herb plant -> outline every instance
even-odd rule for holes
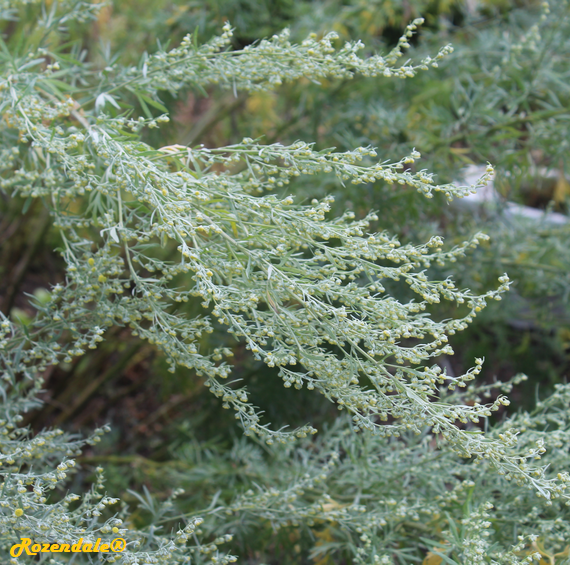
[[[185,37],[177,47],[143,55],[136,66],[124,66],[111,56],[102,68],[88,61],[79,44],[67,45],[53,40],[63,27],[93,19],[102,4],[71,0],[67,2],[7,2],[2,17],[28,28],[20,45],[1,44],[1,190],[8,199],[41,200],[62,242],[58,251],[66,264],[65,283],[53,285],[47,300],[35,302],[36,316],[26,324],[2,316],[0,340],[3,397],[0,515],[2,552],[26,536],[38,543],[125,538],[128,550],[99,559],[119,563],[230,563],[237,559],[220,546],[248,533],[242,522],[256,520],[275,528],[309,529],[321,542],[312,544],[313,559],[332,551],[357,563],[389,563],[421,558],[407,531],[436,524],[437,540],[424,536],[421,546],[453,563],[530,563],[545,550],[538,537],[550,527],[556,547],[563,543],[568,527],[551,516],[567,511],[568,388],[562,386],[532,414],[520,414],[484,432],[480,423],[509,402],[502,393],[489,402],[482,400],[489,387],[473,383],[482,368],[482,358],[461,376],[447,374],[435,361],[452,350],[448,337],[465,329],[491,300],[499,300],[510,284],[504,273],[491,290],[477,294],[447,278],[430,278],[428,268],[457,262],[488,237],[480,233],[453,247],[437,235],[418,245],[404,244],[387,231],[374,231],[375,212],[358,219],[351,211],[332,217],[330,196],[299,203],[288,193],[304,176],[354,184],[376,183],[412,187],[428,199],[439,193],[451,201],[478,188],[435,183],[431,173],[418,169],[419,151],[390,161],[369,145],[342,152],[301,141],[286,145],[249,139],[223,147],[148,144],[144,135],[170,120],[161,95],[175,97],[188,88],[205,95],[214,87],[247,92],[266,91],[295,80],[350,79],[355,75],[384,80],[408,79],[437,65],[452,49],[448,46],[416,62],[400,61],[421,20],[414,20],[388,56],[359,57],[360,41],[335,47],[336,33],[292,43],[287,31],[240,49],[230,49],[232,27],[225,24],[222,34],[201,45],[196,34]],[[179,511],[177,490],[159,506],[148,493],[137,498],[151,517],[143,527],[135,527],[127,508],[104,492],[103,470],[98,467],[92,488],[81,496],[60,492],[84,443],[97,443],[105,428],[83,441],[53,429],[34,434],[19,425],[23,414],[35,406],[45,370],[96,349],[112,326],[123,326],[164,353],[172,372],[184,366],[233,412],[244,433],[266,448],[272,468],[251,488],[204,508]],[[314,389],[345,413],[319,440],[310,437],[317,431],[310,422],[293,430],[273,428],[249,398],[249,388],[231,380],[230,347],[200,348],[200,337],[222,327],[244,344],[254,358],[277,370],[285,387]],[[40,562],[95,562],[96,556],[41,554]],[[455,317],[440,319],[437,305],[444,300],[453,305]],[[520,521],[520,529],[492,530],[493,521]],[[492,493],[497,482],[514,485],[505,497]],[[479,185],[487,183],[494,170],[489,166]],[[389,467],[393,481],[380,479]],[[10,558],[12,563],[26,562],[23,555]],[[439,526],[445,509],[446,530]],[[496,386],[506,392],[512,382]]]

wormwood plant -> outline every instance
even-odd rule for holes
[[[288,444],[317,431],[309,423],[294,430],[274,429],[248,399],[248,389],[230,381],[229,348],[200,351],[199,338],[221,325],[268,367],[278,367],[284,386],[316,390],[349,414],[352,431],[378,437],[378,446],[399,445],[387,438],[426,433],[447,451],[491,469],[552,505],[565,502],[569,476],[532,463],[545,452],[545,437],[530,433],[521,442],[513,425],[486,435],[473,425],[509,401],[502,395],[486,405],[469,384],[480,373],[482,360],[461,376],[446,375],[434,361],[440,354],[452,354],[447,337],[464,329],[490,300],[499,300],[510,284],[505,274],[495,289],[480,295],[456,287],[451,279],[429,280],[425,271],[432,264],[455,262],[487,237],[481,234],[451,249],[437,235],[420,245],[403,245],[390,233],[371,231],[377,215],[328,217],[331,197],[297,204],[286,190],[300,176],[335,177],[342,183],[382,183],[411,186],[430,199],[437,191],[449,199],[466,195],[473,188],[436,184],[429,173],[410,168],[421,156],[415,151],[397,161],[379,160],[372,146],[340,152],[300,141],[288,146],[245,138],[241,143],[219,148],[147,145],[143,133],[169,120],[158,94],[192,88],[204,94],[214,86],[247,91],[267,90],[297,79],[350,78],[354,75],[407,79],[435,64],[450,51],[450,46],[416,63],[397,64],[420,21],[411,23],[396,48],[386,56],[359,57],[360,42],[334,48],[335,34],[291,44],[286,31],[238,51],[228,50],[232,29],[226,24],[223,34],[200,46],[196,36],[187,36],[178,47],[143,56],[137,67],[124,67],[112,59],[102,70],[87,63],[80,47],[51,44],[51,33],[69,21],[89,19],[100,5],[78,2],[29,5],[12,2],[5,6],[4,16],[15,20],[27,10],[36,10],[35,25],[22,46],[11,50],[2,42],[0,90],[2,191],[11,198],[42,199],[62,237],[60,252],[66,264],[66,281],[53,287],[49,301],[35,304],[37,315],[29,325],[15,324],[3,315],[1,341],[4,408],[2,455],[2,540],[5,551],[23,535],[40,542],[68,542],[120,535],[129,541],[126,552],[101,559],[126,563],[232,562],[235,558],[217,549],[232,536],[200,544],[195,532],[200,520],[193,515],[169,516],[174,498],[153,512],[153,524],[144,531],[125,526],[128,511],[111,512],[115,500],[104,494],[100,469],[92,491],[80,498],[70,494],[54,505],[48,501],[47,492],[63,482],[82,443],[53,430],[33,436],[17,425],[42,386],[41,373],[50,365],[70,361],[101,342],[109,326],[125,326],[163,351],[173,372],[178,365],[192,370],[235,416],[246,433],[272,444]],[[276,510],[326,479],[326,472],[309,473],[274,495],[270,487],[238,498],[228,508],[210,508],[206,513],[249,511],[276,524],[329,519],[357,532],[363,522],[343,517],[343,513],[367,513],[357,498],[340,513],[318,491],[305,509],[285,517]],[[354,559],[386,563],[362,532],[363,549],[354,549]],[[385,290],[387,280],[409,285],[411,299],[399,302]],[[457,318],[437,320],[437,305],[442,299],[458,305]],[[490,507],[484,502],[466,523],[477,532]],[[187,316],[185,302],[200,304],[201,315]],[[332,469],[341,455],[334,448],[324,469]],[[384,524],[365,515],[369,533]],[[500,558],[509,563],[523,562],[510,550]],[[176,524],[179,533],[161,532],[159,525]],[[96,443],[104,429],[86,441]],[[447,394],[459,387],[466,394]]]
[[[495,473],[489,461],[466,464],[449,450],[433,450],[433,436],[408,434],[398,439],[351,432],[345,418],[339,418],[333,427],[317,435],[316,441],[302,440],[285,448],[275,446],[269,459],[251,442],[239,441],[232,450],[215,454],[197,451],[195,442],[179,445],[176,450],[178,464],[188,464],[167,478],[183,486],[197,498],[214,478],[215,485],[236,481],[241,474],[247,477],[241,496],[220,495],[216,507],[202,514],[206,519],[203,527],[211,532],[230,531],[238,534],[238,540],[250,538],[253,527],[258,529],[268,523],[289,542],[303,543],[303,526],[314,534],[308,555],[319,563],[337,563],[342,555],[349,555],[358,563],[410,563],[418,561],[430,551],[423,564],[457,563],[530,563],[538,553],[543,562],[568,563],[568,508],[560,498],[548,507],[538,502],[533,491]],[[494,438],[514,429],[525,430],[520,435],[521,449],[528,449],[540,438],[549,448],[544,460],[553,468],[568,468],[568,386],[559,386],[554,394],[542,402],[530,413],[522,413],[488,431]],[[471,391],[474,399],[489,392],[489,387],[483,386]],[[279,562],[301,563],[292,550],[290,561],[280,558]]]

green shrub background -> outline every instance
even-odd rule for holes
[[[566,213],[569,193],[570,55],[570,7],[567,2],[346,1],[301,2],[275,1],[166,2],[161,0],[99,4],[68,2],[0,2],[2,86],[0,240],[0,305],[3,323],[1,452],[0,547],[5,562],[28,563],[33,557],[9,558],[9,548],[22,536],[53,541],[122,534],[130,544],[117,563],[317,563],[425,563],[556,563],[570,563],[570,536],[567,501],[570,390],[566,384],[570,330],[568,295],[570,288],[569,226],[506,217],[499,212],[506,200]],[[441,390],[440,405],[466,407],[450,425],[464,434],[441,439],[431,425],[390,437],[352,429],[350,418],[363,409],[339,411],[338,395],[296,388],[246,342],[229,334],[222,317],[193,339],[198,352],[212,363],[206,368],[173,365],[167,342],[153,343],[122,314],[99,335],[93,328],[95,311],[79,309],[76,294],[91,292],[68,268],[77,264],[78,278],[105,266],[100,284],[133,291],[137,280],[123,274],[123,237],[104,216],[116,196],[109,189],[119,177],[104,176],[107,157],[84,150],[98,180],[90,197],[64,184],[71,178],[58,149],[48,158],[48,144],[88,132],[85,124],[116,132],[116,147],[131,144],[132,156],[154,162],[167,179],[178,170],[202,180],[226,168],[238,179],[245,165],[212,158],[202,148],[236,147],[236,155],[267,145],[280,144],[269,167],[286,168],[287,154],[299,140],[308,154],[295,153],[288,164],[306,158],[314,170],[275,190],[274,212],[298,220],[311,206],[329,222],[342,215],[346,225],[369,218],[363,233],[387,233],[409,250],[434,238],[435,259],[419,271],[437,286],[450,279],[474,304],[428,304],[425,311],[441,327],[480,308],[463,331],[448,336],[455,355],[443,350],[421,366],[438,367],[458,383],[475,363],[476,379],[463,390]],[[393,65],[416,64],[452,43],[454,50],[411,78],[305,76],[256,91],[241,76],[215,81],[164,75],[175,85],[165,89],[141,80],[145,61],[179,47],[187,33],[196,47],[218,39],[228,21],[234,31],[223,49],[240,51],[288,28],[292,45],[300,45],[312,32],[315,44],[333,30],[337,51],[348,41],[363,41],[362,59],[395,50]],[[464,165],[492,163],[496,185],[503,199],[496,212],[461,208],[447,202],[461,190],[448,187],[426,200],[420,171],[433,172],[436,185],[460,180]],[[418,150],[422,156],[405,162],[418,184],[367,179],[356,184],[316,165],[323,154],[355,167],[357,147],[376,149],[361,164],[396,163]],[[233,369],[222,395],[243,386],[273,433],[245,436],[232,411],[205,386],[209,370],[224,366],[223,356]],[[149,250],[160,269],[178,262],[180,244],[166,231],[152,233]],[[196,296],[175,306],[156,300],[170,319],[194,320],[213,311]],[[302,311],[295,299],[276,301],[268,271],[261,314]],[[52,109],[69,96],[78,102],[54,117],[16,109],[34,95]],[[35,154],[21,132],[26,115],[53,135]],[[248,224],[247,201],[227,197],[239,207],[232,219],[220,219],[230,237],[243,237],[241,219]],[[381,280],[387,294],[403,304],[419,296],[395,280]],[[124,200],[134,234],[139,217],[149,218],[148,201]],[[480,402],[495,403],[495,412],[477,423],[461,419]],[[48,325],[55,311],[72,316],[77,307],[76,329]],[[74,225],[78,239],[66,238],[62,217],[84,216],[86,225]],[[484,429],[490,455],[465,446]],[[335,254],[359,235],[328,239],[327,245]],[[543,168],[556,172],[555,184],[545,190],[538,176]],[[295,443],[274,432],[284,426],[298,431]],[[368,421],[379,428],[399,422],[391,412],[383,425],[374,414]],[[68,563],[69,555],[43,555],[40,562]],[[187,285],[191,275],[178,272],[169,288]],[[342,358],[340,344],[328,344],[328,359]],[[148,183],[157,194],[162,190],[159,171]],[[302,65],[306,51],[294,51],[291,66]],[[426,22],[413,31],[405,27],[420,16]],[[403,348],[417,346],[410,334],[399,342]],[[56,341],[70,356],[61,354],[47,351]],[[357,371],[357,386],[367,388],[366,374]],[[98,558],[77,555],[74,563],[98,562]],[[78,353],[80,337],[94,346]],[[467,242],[465,253],[443,256]],[[137,88],[114,88],[132,79]],[[194,148],[195,161],[185,153],[181,146]],[[357,273],[359,289],[371,283]],[[390,261],[381,256],[376,264],[385,269]],[[501,285],[500,303],[490,300]],[[325,241],[317,231],[310,245]],[[57,310],[66,299],[75,307]],[[491,451],[504,441],[505,452]],[[297,244],[289,230],[290,250]],[[295,204],[282,204],[291,193]]]

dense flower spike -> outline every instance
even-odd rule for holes
[[[199,47],[190,35],[176,48],[142,57],[139,67],[112,65],[99,72],[38,44],[33,53],[0,52],[0,107],[0,189],[9,196],[44,200],[63,241],[61,252],[67,266],[65,283],[52,287],[49,300],[36,306],[38,314],[26,328],[2,316],[0,324],[1,393],[8,398],[0,425],[1,505],[0,531],[8,545],[29,534],[38,543],[56,538],[66,543],[119,535],[127,539],[127,550],[106,560],[122,563],[231,563],[236,558],[217,549],[232,538],[226,534],[205,545],[198,541],[200,518],[183,516],[184,525],[170,537],[127,527],[127,509],[111,514],[106,508],[118,501],[103,494],[102,468],[91,492],[80,498],[70,493],[59,504],[48,504],[46,493],[65,481],[83,444],[99,442],[103,427],[84,442],[47,430],[34,437],[18,425],[42,385],[38,375],[49,366],[69,361],[98,346],[110,326],[124,326],[165,353],[172,372],[178,365],[193,370],[225,407],[233,409],[245,432],[270,444],[300,441],[317,431],[310,423],[293,430],[274,430],[249,399],[247,388],[230,383],[229,347],[200,351],[200,336],[222,326],[268,367],[277,367],[285,387],[314,389],[347,413],[348,430],[331,440],[338,448],[312,461],[311,471],[281,490],[262,487],[206,514],[252,512],[277,526],[320,520],[338,523],[361,534],[355,562],[387,563],[388,555],[375,552],[372,532],[397,517],[414,520],[421,510],[412,502],[357,518],[367,510],[356,495],[350,504],[335,504],[320,486],[341,462],[342,437],[364,431],[363,441],[385,446],[404,435],[414,451],[439,441],[448,457],[463,456],[534,492],[551,506],[567,499],[568,474],[551,475],[547,465],[534,464],[547,451],[544,433],[534,429],[519,442],[514,420],[489,434],[462,425],[488,417],[509,401],[501,394],[490,404],[479,404],[483,390],[470,384],[482,369],[481,358],[464,375],[452,376],[441,370],[435,358],[453,353],[447,337],[466,328],[490,300],[499,300],[510,284],[507,274],[500,277],[495,288],[479,295],[457,287],[452,279],[431,280],[426,273],[430,265],[455,262],[488,237],[483,234],[450,248],[436,235],[421,245],[402,244],[388,232],[373,232],[374,212],[358,220],[352,211],[331,219],[332,196],[302,204],[286,194],[288,186],[301,176],[319,175],[355,184],[375,182],[412,187],[429,199],[438,191],[451,201],[478,188],[436,184],[430,173],[410,167],[421,158],[417,150],[397,161],[379,159],[374,147],[358,147],[352,151],[316,150],[312,143],[266,144],[250,139],[224,147],[150,146],[142,141],[141,131],[169,121],[166,113],[155,118],[147,106],[164,111],[157,92],[220,86],[238,91],[264,91],[297,79],[349,78],[353,76],[407,78],[434,65],[451,50],[447,47],[416,64],[396,65],[421,20],[415,20],[389,55],[360,58],[361,42],[334,48],[334,33],[293,45],[285,32],[238,51],[230,51],[231,26],[224,27],[222,35]],[[465,513],[463,554],[468,563],[479,563],[489,547],[482,532],[489,528],[490,503],[485,501]],[[45,38],[56,25],[91,17],[99,5],[69,0],[45,11],[37,23]],[[159,510],[141,496],[159,523],[171,520],[173,494]],[[437,320],[437,305],[444,299],[458,306],[456,319]],[[413,298],[399,302],[386,288],[395,283],[407,286]],[[176,305],[195,301],[202,313],[193,317],[182,315]],[[524,544],[504,556],[504,563],[516,563]],[[137,117],[127,106],[136,99],[148,117]],[[297,507],[292,504],[308,490],[314,499]],[[470,489],[472,476],[464,478],[456,490]],[[537,421],[526,415],[520,423],[530,429]],[[479,183],[485,185],[494,171],[490,165]],[[278,513],[286,504],[292,511],[286,520]],[[566,441],[566,426],[560,426],[559,443]],[[443,507],[457,492],[441,495]],[[0,9],[11,10],[17,4],[5,3]]]
[[[309,143],[264,146],[249,138],[236,145],[215,149],[168,146],[156,150],[144,144],[137,132],[144,126],[159,125],[167,116],[154,119],[115,117],[101,113],[107,104],[117,107],[123,91],[152,97],[158,88],[175,92],[187,84],[223,84],[248,89],[270,88],[280,81],[301,77],[344,76],[389,68],[391,76],[408,76],[393,66],[401,54],[401,45],[386,58],[358,59],[356,45],[334,51],[331,35],[319,41],[310,38],[300,46],[291,45],[284,34],[239,52],[225,51],[232,31],[228,25],[221,36],[198,48],[188,38],[180,47],[146,58],[141,69],[126,69],[113,76],[114,86],[97,95],[94,106],[68,97],[59,102],[52,94],[54,68],[63,79],[65,61],[53,63],[41,74],[31,72],[43,59],[15,65],[19,71],[4,78],[5,133],[16,131],[22,144],[5,150],[3,189],[11,194],[50,199],[55,223],[64,237],[68,284],[53,288],[53,299],[41,309],[30,336],[13,336],[5,345],[7,355],[18,349],[18,361],[10,368],[13,375],[39,362],[39,368],[83,354],[102,340],[106,327],[123,324],[164,351],[173,371],[177,364],[195,370],[212,392],[234,411],[245,430],[270,442],[284,442],[317,431],[309,424],[293,431],[271,430],[248,399],[247,390],[224,383],[232,368],[223,360],[231,351],[224,349],[207,354],[198,350],[197,339],[219,322],[254,354],[272,367],[278,367],[285,386],[313,388],[351,413],[355,429],[396,436],[407,429],[419,433],[426,424],[451,442],[461,455],[489,458],[514,470],[516,457],[507,454],[509,444],[460,431],[455,422],[484,418],[506,401],[500,396],[491,406],[444,403],[440,398],[440,385],[464,387],[480,370],[480,363],[461,377],[450,377],[429,360],[452,351],[447,336],[465,328],[485,305],[509,288],[508,277],[502,277],[498,288],[479,296],[457,288],[451,280],[430,281],[423,272],[433,262],[455,261],[487,236],[482,235],[446,251],[439,236],[420,246],[402,245],[387,233],[368,233],[374,214],[358,221],[351,212],[329,220],[330,196],[305,206],[269,193],[302,175],[333,174],[342,182],[379,182],[412,186],[428,197],[439,190],[449,198],[464,196],[477,187],[436,186],[428,172],[413,173],[405,166],[421,158],[417,150],[397,162],[375,162],[376,152],[369,146],[347,152],[317,151]],[[444,300],[467,305],[463,318],[439,322],[424,313],[427,307]],[[385,292],[383,280],[406,282],[418,298],[402,304]],[[205,314],[190,320],[172,313],[170,305],[199,298]],[[178,260],[163,260],[156,251],[172,239],[178,246]],[[72,339],[53,348],[54,335],[67,331]],[[491,166],[480,182],[485,185],[493,171]],[[550,486],[545,484],[539,491],[550,497]]]

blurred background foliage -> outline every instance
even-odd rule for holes
[[[482,292],[506,271],[515,284],[505,300],[486,309],[469,329],[450,339],[457,354],[439,361],[450,372],[460,374],[478,357],[486,357],[482,380],[506,380],[521,371],[530,377],[511,392],[514,408],[529,406],[567,378],[570,356],[570,224],[550,224],[546,216],[533,222],[503,214],[507,201],[567,213],[570,194],[570,20],[568,3],[551,1],[550,12],[535,0],[322,0],[118,0],[103,7],[95,25],[78,25],[50,41],[63,54],[78,40],[84,48],[74,53],[99,68],[115,62],[138,65],[141,52],[154,52],[160,37],[174,46],[188,33],[197,33],[201,43],[219,31],[226,20],[235,27],[234,48],[239,49],[288,26],[295,42],[312,33],[338,32],[341,41],[361,39],[369,53],[393,48],[406,24],[420,15],[427,21],[412,41],[409,57],[416,60],[450,42],[456,50],[438,67],[407,81],[362,79],[314,84],[303,80],[271,92],[245,94],[216,90],[205,93],[189,91],[175,100],[166,92],[161,99],[173,119],[160,131],[160,143],[217,146],[238,142],[245,136],[273,142],[315,141],[318,148],[336,146],[340,151],[373,144],[386,159],[399,159],[414,147],[422,153],[421,167],[436,173],[439,181],[461,181],[463,166],[491,162],[497,170],[495,185],[500,197],[492,209],[450,206],[436,197],[430,203],[408,188],[375,184],[343,187],[325,176],[293,186],[298,202],[331,193],[336,196],[335,213],[350,207],[360,216],[370,209],[379,211],[378,228],[396,232],[402,241],[418,242],[440,233],[450,246],[480,229],[493,239],[469,255],[457,269],[441,270],[441,278],[451,274],[460,284]],[[231,416],[188,370],[168,375],[166,363],[149,344],[142,344],[124,328],[114,328],[102,346],[70,364],[48,369],[44,406],[28,418],[35,429],[55,425],[78,432],[109,421],[114,430],[95,454],[87,451],[84,463],[105,463],[110,493],[146,485],[159,493],[173,483],[172,475],[183,475],[192,492],[186,503],[199,506],[213,494],[222,478],[226,495],[237,484],[252,482],[263,467],[251,465],[264,454],[245,443]],[[29,296],[40,302],[64,270],[53,251],[61,243],[39,204],[22,212],[24,201],[2,199],[0,215],[0,308],[24,325],[34,316]],[[202,349],[229,346],[234,350],[235,377],[250,383],[254,404],[268,407],[266,416],[274,425],[330,422],[337,409],[312,393],[282,388],[279,379],[269,378],[270,369],[250,358],[243,345],[231,342],[222,328],[203,338]],[[14,28],[8,21],[1,31],[9,48],[26,50],[25,27]],[[33,17],[33,9],[23,7],[20,18]],[[147,131],[147,141],[152,144],[157,131]],[[453,316],[439,305],[438,315]]]

